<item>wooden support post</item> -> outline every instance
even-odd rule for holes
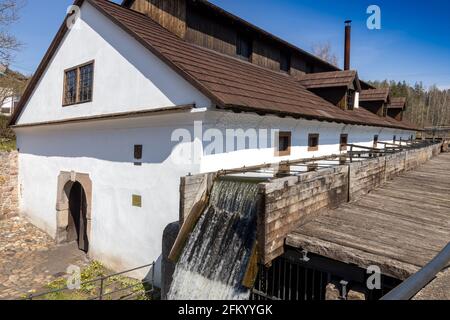
[[[172,263],[177,263],[181,255],[189,236],[194,229],[198,221],[209,203],[210,194],[212,190],[214,183],[211,183],[206,189],[198,200],[194,205],[190,211],[189,215],[185,219],[177,238],[171,251],[168,258]]]

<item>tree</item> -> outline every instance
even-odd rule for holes
[[[335,66],[338,67],[338,61],[337,56],[333,53],[331,45],[329,42],[325,42],[327,43],[320,43],[313,45],[312,50],[314,55],[315,55],[325,61],[326,61]]]
[[[11,25],[19,19],[18,11],[24,6],[26,0],[0,0],[0,63],[3,65],[9,65],[13,57],[13,53],[18,50],[19,50],[22,44],[18,41],[16,37],[10,32]]]
[[[409,86],[405,81],[401,82],[389,81],[386,80],[382,81],[374,81],[369,83],[375,87],[389,87],[390,91],[391,97],[407,97],[408,108],[405,115],[407,119],[419,126],[426,127],[430,126],[434,127],[445,126],[450,126],[450,90],[442,90],[435,86],[425,88],[421,82],[417,82],[414,86]]]
[[[0,107],[4,104],[8,98],[15,96],[20,96],[23,92],[26,86],[28,79],[23,75],[17,72],[11,71],[8,67],[4,66],[0,66]]]

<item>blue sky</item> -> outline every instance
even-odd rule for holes
[[[358,70],[362,79],[369,80],[405,80],[410,83],[421,80],[426,86],[435,84],[442,88],[450,88],[450,0],[381,0],[375,1],[356,0],[210,0],[215,4],[288,41],[309,52],[314,44],[330,42],[334,52],[342,65],[343,57],[344,20],[353,19],[352,50],[352,68]],[[13,67],[28,74],[33,73],[50,43],[63,19],[67,8],[73,0],[29,0],[22,12],[22,20],[13,27],[13,32],[25,45],[24,49],[17,55]],[[381,8],[382,30],[368,30],[366,26],[367,15],[366,8],[374,3]]]

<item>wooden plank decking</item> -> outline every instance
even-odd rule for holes
[[[346,204],[335,210],[331,210],[299,228],[287,237],[286,244],[293,247],[302,248],[310,252],[365,268],[371,265],[378,265],[385,274],[401,279],[406,278],[420,269],[439,253],[450,240],[450,152],[438,156],[414,171],[406,173],[355,202]]]

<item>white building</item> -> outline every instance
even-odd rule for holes
[[[392,142],[393,138],[408,140],[415,135],[415,128],[409,124],[373,114],[358,105],[357,93],[351,108],[342,109],[314,93],[292,76],[271,70],[191,44],[175,35],[144,15],[104,0],[75,1],[82,8],[75,23],[69,28],[62,26],[25,93],[11,122],[16,133],[19,158],[20,210],[37,226],[49,233],[60,243],[78,239],[80,248],[113,269],[121,270],[147,264],[160,256],[162,234],[166,225],[179,219],[179,178],[186,175],[284,160],[340,153],[343,136],[349,142],[373,147],[375,135],[379,141]],[[236,139],[230,135],[230,129],[236,129],[239,137],[259,133],[257,143],[249,139]],[[356,73],[352,73],[347,85],[360,92]],[[270,130],[283,132],[280,138]],[[225,137],[222,144],[216,137]]]
[[[15,95],[11,93],[11,95],[8,95],[3,101],[3,102],[0,107],[0,113],[6,116],[10,116],[13,114],[16,107],[17,106],[21,96]]]

